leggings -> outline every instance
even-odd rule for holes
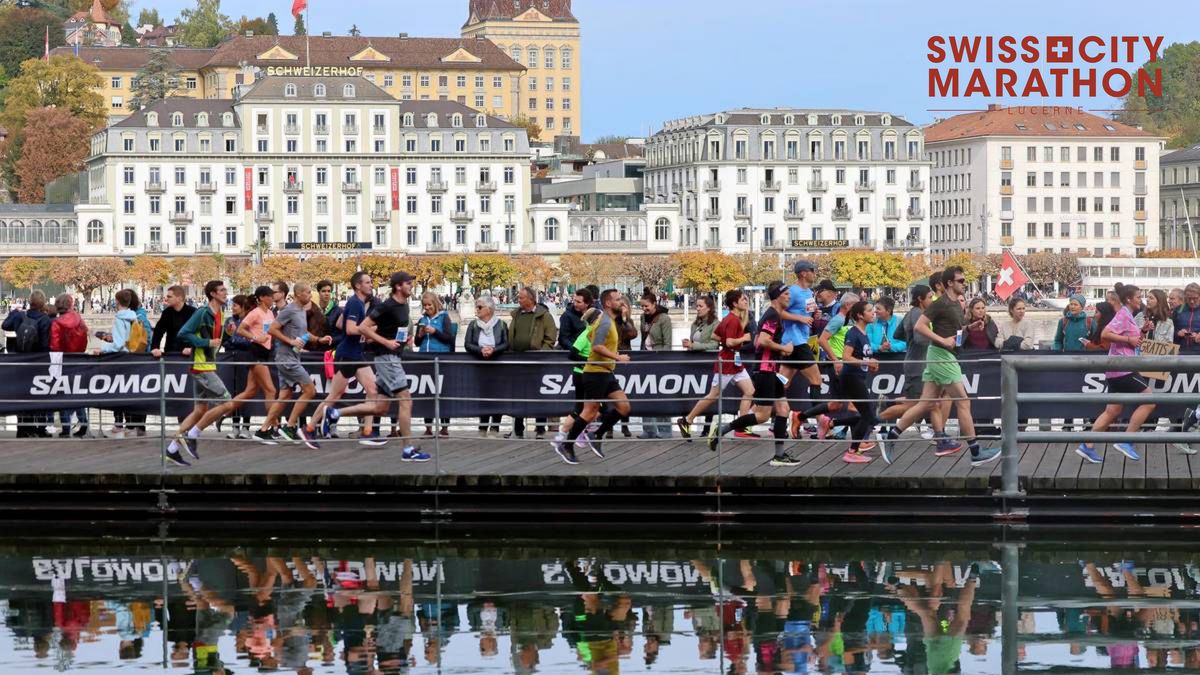
[[[870,395],[865,378],[854,375],[848,375],[844,370],[842,381],[842,392],[846,399],[853,402],[859,414],[859,418],[851,429],[852,449],[857,450],[861,441],[865,440],[877,422],[874,402],[870,400]]]

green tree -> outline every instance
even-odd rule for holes
[[[171,61],[171,48],[161,47],[152,51],[147,63],[137,72],[131,91],[130,109],[136,111],[148,106],[154,102],[173,96],[177,93],[179,71]]]
[[[595,144],[618,143],[623,143],[628,142],[629,136],[623,135],[613,135],[604,135],[597,138],[594,142]]]
[[[177,35],[180,46],[200,48],[211,48],[220,43],[232,30],[233,24],[229,17],[220,12],[220,0],[196,0],[195,8],[181,10],[177,25]]]
[[[272,26],[269,20],[258,17],[249,18],[243,15],[236,23],[232,32],[241,35],[251,32],[255,35],[277,35],[278,28]]]
[[[296,16],[294,25],[293,34],[297,36],[307,35],[307,32],[303,14],[301,14]]]
[[[274,35],[279,35],[279,26],[277,18],[274,12],[270,12],[267,17],[266,21],[270,30],[269,34]]]
[[[542,127],[535,120],[524,115],[520,115],[511,121],[513,124],[526,129],[529,140],[533,141],[539,139],[542,132]]]
[[[1148,132],[1170,138],[1169,147],[1183,147],[1200,141],[1200,42],[1175,43],[1160,52],[1158,62],[1148,62],[1142,65],[1152,74],[1155,69],[1162,69],[1162,97],[1148,93],[1145,97],[1139,96],[1136,86],[1125,98],[1118,119],[1126,124],[1140,125]]]
[[[679,278],[681,286],[711,293],[716,293],[741,286],[746,282],[746,275],[741,265],[733,256],[718,252],[682,252],[672,256],[680,271]]]
[[[30,59],[21,64],[21,75],[11,80],[6,91],[4,112],[0,114],[0,124],[8,128],[10,134],[23,128],[27,110],[38,108],[53,107],[62,109],[96,127],[102,126],[107,118],[104,98],[97,92],[102,86],[103,82],[96,68],[71,55],[60,54],[52,57],[48,63],[39,59]]]
[[[13,258],[8,259],[0,270],[0,274],[9,281],[11,285],[17,288],[29,288],[31,293],[36,283],[45,279],[48,272],[47,260],[35,258]]]
[[[138,46],[138,35],[130,24],[127,22],[121,26],[121,46],[134,47]]]
[[[51,50],[66,43],[61,18],[50,12],[37,9],[21,7],[12,7],[0,14],[0,66],[6,73],[13,74],[21,72],[21,65],[25,60],[42,57],[46,30],[48,26]]]
[[[467,261],[470,278],[477,295],[484,291],[490,290],[500,287],[509,287],[520,278],[521,272],[513,262],[512,258],[499,254],[476,254],[468,256]]]
[[[137,23],[139,27],[147,25],[154,26],[164,25],[156,8],[148,8],[141,10],[138,16]]]

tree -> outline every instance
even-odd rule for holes
[[[391,274],[402,269],[405,260],[402,256],[386,254],[369,254],[356,257],[349,261],[346,267],[351,270],[355,268],[368,273],[372,278],[377,288],[386,288]],[[348,274],[344,272],[333,276],[326,272],[318,276],[313,276],[313,280],[344,278],[348,279]]]
[[[49,270],[49,278],[56,283],[73,288],[84,302],[90,300],[93,294],[101,288],[114,286],[128,278],[128,270],[125,261],[118,257],[101,258],[57,259]]]
[[[232,32],[241,35],[251,31],[256,35],[278,35],[278,26],[272,27],[270,20],[259,17],[249,18],[243,15],[235,25]],[[274,13],[269,16],[274,17]]]
[[[71,55],[55,55],[47,62],[37,59],[30,59],[21,64],[21,75],[11,80],[6,91],[4,112],[0,115],[0,122],[12,134],[24,128],[25,114],[29,109],[52,107],[62,109],[86,121],[94,128],[102,127],[108,118],[104,99],[98,92],[104,84],[96,68]]]
[[[973,283],[980,278],[980,267],[976,255],[968,252],[960,252],[954,254],[947,258],[942,266],[942,269],[954,266],[962,267],[967,284]]]
[[[121,26],[121,46],[134,47],[138,46],[138,35],[132,26],[127,22]]]
[[[621,276],[635,280],[641,287],[648,286],[655,290],[661,289],[667,280],[675,276],[679,272],[674,260],[665,255],[639,255],[637,256],[629,256],[624,262]]]
[[[769,285],[772,281],[779,280],[787,281],[788,273],[780,267],[778,258],[771,254],[757,253],[759,254],[742,253],[733,256],[746,278],[748,283],[756,285]]]
[[[715,293],[745,285],[747,278],[741,266],[732,256],[718,252],[682,252],[671,256],[679,269],[680,286]]]
[[[151,8],[149,9],[141,9],[137,20],[137,25],[138,27],[150,25],[151,27],[164,25],[161,19],[157,9]]]
[[[158,289],[169,284],[172,279],[172,274],[175,270],[171,264],[166,259],[150,255],[139,255],[134,257],[128,271],[129,278],[140,286],[143,291],[150,289]]]
[[[21,64],[27,60],[43,56],[46,29],[49,28],[50,44],[51,49],[65,44],[65,36],[62,24],[63,19],[50,12],[37,9],[21,7],[13,7],[0,14],[0,68],[11,75],[21,72]]]
[[[521,285],[537,288],[548,288],[551,282],[559,276],[560,271],[548,262],[544,257],[535,255],[519,256],[515,259],[514,263],[519,272],[518,280]]]
[[[477,295],[486,290],[490,290],[501,287],[507,288],[517,282],[520,277],[520,272],[510,257],[499,254],[476,254],[467,257],[468,269],[473,288]]]
[[[138,71],[131,88],[130,109],[136,111],[146,107],[153,103],[175,95],[178,91],[179,69],[172,63],[172,49],[165,47],[153,49],[145,65]]]
[[[217,46],[231,31],[233,24],[229,17],[220,12],[220,0],[196,0],[196,7],[189,9],[182,9],[177,24],[177,39],[181,46],[200,48],[209,48]]]
[[[1077,284],[1080,280],[1080,274],[1078,264],[1078,255],[1071,253],[1036,252],[1023,257],[1020,261],[1030,276],[1033,283],[1039,286],[1051,286],[1056,283],[1062,286],[1071,286]]]
[[[1200,141],[1200,42],[1194,41],[1187,43],[1175,43],[1160,52],[1157,62],[1148,62],[1142,65],[1151,73],[1156,69],[1162,69],[1162,97],[1148,93],[1145,97],[1139,95],[1135,86],[1125,98],[1118,119],[1126,124],[1143,126],[1146,131],[1171,138],[1167,146],[1175,148],[1187,146]]]
[[[300,14],[295,17],[293,35],[299,36],[306,35],[307,33],[303,14]]]
[[[307,281],[314,285],[319,281],[325,279],[331,280],[335,285],[348,283],[349,276],[355,271],[353,264],[346,260],[340,260],[330,255],[321,255],[307,258],[301,262],[299,278]],[[388,256],[396,260],[402,259],[398,256]]]
[[[216,258],[221,254],[214,254],[210,256],[194,256],[184,260],[173,260],[172,265],[177,270],[181,270],[185,273],[177,275],[176,281],[194,288],[201,287],[209,280],[223,278],[223,271],[224,260]]]
[[[616,260],[611,256],[573,253],[562,256],[559,263],[560,268],[571,284],[578,288],[590,284],[604,285],[615,278],[618,266]]]
[[[361,31],[357,26],[357,24],[353,24],[351,28],[349,29],[348,34],[353,37],[358,37],[361,35]]]
[[[540,139],[542,131],[542,127],[533,119],[524,115],[520,115],[511,121],[516,126],[526,128],[528,138],[532,141]]]
[[[270,12],[267,17],[266,21],[271,35],[279,35],[279,26],[277,18],[274,12]]]
[[[902,255],[888,252],[868,252],[866,253],[841,253],[833,255],[833,275],[837,281],[854,287],[870,289],[879,288],[906,288],[910,280],[909,269]]]
[[[17,288],[29,288],[31,293],[37,282],[45,279],[48,271],[48,266],[46,260],[35,258],[14,258],[7,260],[0,270],[0,274],[9,281],[11,285]]]
[[[445,279],[445,262],[441,256],[414,256],[404,260],[405,270],[414,276],[417,287],[422,291],[427,290],[442,283]]]
[[[604,135],[597,138],[594,142],[594,144],[623,143],[627,142],[630,137],[625,135]]]
[[[44,202],[46,185],[59,177],[82,170],[89,148],[89,139],[93,129],[87,121],[74,117],[65,110],[50,108],[30,109],[26,115],[25,137],[20,158],[16,163],[17,191],[21,202],[34,204]]]
[[[927,278],[932,272],[928,258],[923,255],[914,255],[905,257],[905,262],[908,270],[909,282],[910,284],[919,280]]]

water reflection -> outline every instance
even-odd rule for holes
[[[868,561],[854,554],[812,556],[801,550],[772,558],[605,559],[593,548],[560,558],[314,556],[307,552],[275,557],[247,553],[185,557],[14,555],[0,559],[0,669],[3,673],[130,669],[206,673],[283,671],[301,673],[565,672],[852,673],[998,673],[1004,670],[1067,667],[1074,669],[1200,668],[1200,615],[1196,569],[1189,565],[1141,565],[1127,561],[1022,561],[1012,607],[1017,640],[1009,669],[1002,666],[1003,571],[997,562],[904,554]]]

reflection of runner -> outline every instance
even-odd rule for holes
[[[577,594],[572,612],[563,614],[563,635],[577,651],[579,659],[586,664],[590,672],[605,675],[615,675],[619,673],[620,639],[631,617],[632,601],[628,595],[620,592],[613,600],[605,601],[604,594],[619,590],[607,579],[602,563],[592,565],[598,579],[593,583],[574,560],[565,566]]]
[[[912,585],[900,585],[895,592],[908,610],[920,619],[929,675],[939,675],[951,672],[959,660],[978,584],[978,569],[972,565],[972,573],[959,592],[957,602],[952,606],[943,606],[945,589],[954,587],[954,573],[949,561],[937,564],[932,572],[910,571],[905,575],[926,580],[927,596],[922,596],[917,587]]]

